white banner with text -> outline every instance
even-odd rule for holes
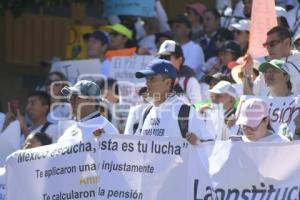
[[[7,163],[7,200],[55,200],[78,199],[127,199],[164,200],[168,199],[177,200],[249,199],[253,200],[276,199],[287,200],[300,198],[300,157],[294,153],[300,151],[300,142],[280,143],[250,143],[225,141],[211,142],[195,146],[188,144],[185,140],[174,138],[161,138],[114,135],[104,135],[98,140],[87,141],[78,143],[58,144],[27,150],[17,151],[9,157]]]

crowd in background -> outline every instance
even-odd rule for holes
[[[294,0],[275,1],[278,25],[268,31],[264,45],[269,55],[255,60],[248,53],[252,0],[217,1],[216,8],[207,8],[203,3],[185,4],[185,13],[179,13],[174,18],[168,19],[161,2],[158,0],[155,7],[156,17],[116,16],[107,18],[107,26],[101,26],[98,30],[84,35],[89,59],[100,59],[102,65],[98,72],[107,78],[95,82],[82,80],[70,87],[66,76],[60,72],[52,72],[48,74],[44,90],[34,91],[26,97],[26,111],[20,111],[12,102],[8,102],[8,113],[0,113],[0,127],[3,132],[13,121],[18,120],[20,125],[22,148],[29,148],[63,141],[74,136],[74,130],[81,130],[75,137],[79,139],[86,139],[106,133],[137,135],[166,136],[185,137],[192,145],[202,141],[216,140],[271,141],[285,142],[298,139],[300,135],[300,114],[291,122],[296,127],[292,131],[272,128],[269,113],[269,105],[261,98],[274,97],[297,97],[300,92],[300,52],[300,3]],[[122,102],[119,94],[118,77],[110,77],[110,63],[115,56],[133,56],[135,55],[152,55],[157,57],[145,70],[136,73],[136,78],[145,78],[146,84],[138,93],[141,98],[140,103],[131,107],[125,115],[116,109]],[[244,101],[238,111],[239,98],[242,94],[255,96]],[[187,113],[188,120],[178,120],[182,113]],[[173,117],[167,110],[175,109]],[[188,123],[187,128],[181,127],[184,122]],[[188,105],[188,111],[184,111],[184,105]],[[253,109],[261,108],[253,114]],[[98,127],[89,127],[90,123]]]

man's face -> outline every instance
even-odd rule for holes
[[[208,34],[212,33],[217,30],[219,26],[219,22],[218,21],[215,17],[211,12],[205,12],[203,18],[203,28],[206,34],[207,32]]]
[[[279,36],[275,33],[274,33],[267,36],[267,40],[265,44],[264,45],[267,49],[269,55],[271,59],[279,59],[285,56],[286,55],[284,55],[287,48],[286,45],[287,41],[286,40],[288,39],[283,40],[279,38]]]
[[[157,99],[157,98],[161,99],[160,98],[167,96],[166,95],[170,90],[170,88],[172,80],[169,78],[167,78],[160,74],[156,75],[146,77],[146,84],[149,95],[149,97]]]
[[[87,40],[87,53],[89,58],[100,58],[98,57],[103,56],[107,48],[107,45],[103,45],[101,41],[95,38],[91,37]]]
[[[171,28],[174,33],[176,38],[180,40],[188,38],[190,30],[187,26],[183,23],[174,22],[171,27]]]
[[[40,118],[46,117],[48,110],[48,105],[43,105],[41,99],[37,96],[32,96],[28,98],[26,107],[26,111],[28,115],[31,120],[36,120]]]
[[[219,94],[214,93],[210,93],[210,96],[213,103],[217,104],[221,104],[226,105],[230,102],[231,102],[232,98],[231,96],[225,93]]]
[[[71,103],[72,111],[74,116],[78,116],[80,114],[83,104],[87,101],[84,99],[77,96],[79,95],[76,95],[72,94],[69,99],[70,105]]]
[[[221,52],[219,55],[220,63],[225,66],[227,66],[229,62],[234,61],[235,59],[234,55],[233,53],[229,51],[224,51],[226,52]]]

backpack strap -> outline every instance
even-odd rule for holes
[[[144,112],[143,115],[141,127],[142,127],[147,116],[151,110],[153,106],[151,105],[147,107]]]
[[[49,125],[53,123],[47,121],[42,127],[39,131],[40,132],[45,133],[45,132],[49,126]]]
[[[185,138],[186,138],[186,134],[188,131],[189,116],[190,110],[190,106],[186,104],[183,104],[180,108],[178,116],[178,122],[182,137]]]
[[[190,78],[190,76],[186,76],[184,80],[183,85],[184,89],[183,87],[184,92],[186,92],[188,82]]]

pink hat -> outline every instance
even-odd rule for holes
[[[206,6],[200,3],[196,3],[192,4],[185,4],[185,6],[187,9],[191,9],[195,11],[199,16],[202,16],[205,10],[207,9]]]
[[[240,106],[240,110],[238,114],[238,118],[236,122],[237,125],[245,125],[253,128],[258,126],[262,120],[264,118],[268,116],[269,107],[268,104],[261,99],[257,98],[251,98],[241,102]]]

